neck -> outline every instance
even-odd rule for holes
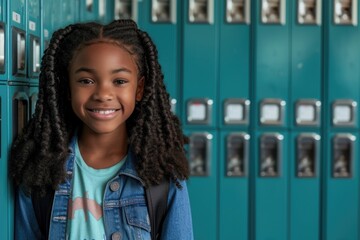
[[[126,129],[120,129],[111,133],[103,133],[99,134],[91,130],[84,126],[79,133],[78,141],[80,152],[85,162],[90,166],[97,169],[110,167],[122,160],[127,153],[128,143],[128,138]]]

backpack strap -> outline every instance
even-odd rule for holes
[[[50,223],[54,194],[54,190],[50,192],[45,192],[47,193],[43,196],[39,196],[41,195],[37,192],[32,193],[31,196],[32,203],[37,221],[42,235],[42,239],[48,239]]]
[[[162,227],[163,222],[165,218],[167,209],[167,201],[169,189],[169,180],[164,178],[162,182],[158,185],[152,185],[145,189],[147,202],[147,206],[149,214],[150,221],[151,227],[151,239],[154,240],[160,239]]]

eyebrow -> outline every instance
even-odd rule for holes
[[[83,67],[78,68],[75,72],[76,73],[82,72],[86,72],[94,74],[96,73],[96,70],[91,68]],[[132,71],[126,68],[118,68],[120,69],[115,69],[110,72],[113,74],[115,74],[121,72],[126,72],[131,73]]]

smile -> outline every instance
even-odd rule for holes
[[[114,109],[108,110],[104,110],[90,109],[91,112],[97,113],[102,115],[106,115],[111,114],[119,110]]]

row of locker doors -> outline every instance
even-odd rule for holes
[[[358,150],[359,146],[358,132],[343,132],[323,134],[319,132],[299,132],[279,131],[275,132],[257,131],[241,132],[222,130],[224,131],[187,131],[190,138],[189,153],[191,176],[188,183],[194,223],[195,239],[355,239],[359,239],[359,205]]]

